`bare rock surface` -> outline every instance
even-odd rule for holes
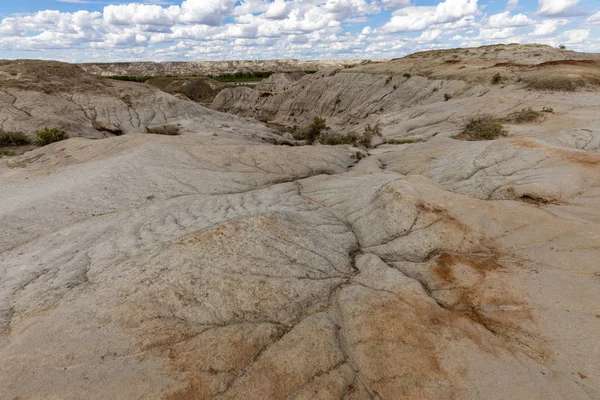
[[[239,118],[196,107],[206,120],[195,119],[180,136],[129,133],[100,140],[73,138],[0,161],[0,399],[341,399],[575,399],[600,399],[600,264],[600,156],[598,152],[600,96],[592,87],[569,93],[529,91],[513,84],[493,88],[462,80],[396,76],[391,79],[374,73],[322,71],[280,90],[282,97],[305,81],[307,90],[335,96],[358,113],[369,110],[372,93],[384,94],[388,85],[404,85],[385,112],[368,121],[381,123],[384,139],[420,139],[417,143],[383,144],[369,151],[348,146],[291,146],[266,143],[275,134],[257,122],[239,123]],[[461,121],[485,110],[504,117],[527,106],[537,110],[545,106],[555,109],[533,123],[505,122],[508,136],[488,141],[458,140],[450,137],[461,130]],[[290,96],[284,109],[256,102],[257,113],[280,115],[287,122],[293,112],[318,115],[321,104]],[[427,88],[442,82],[458,95],[448,102]],[[353,101],[352,86],[366,80],[374,88]],[[341,115],[334,126],[351,131],[354,111]],[[229,119],[232,126],[214,131],[215,122]],[[529,54],[526,48],[515,48],[516,54]]]

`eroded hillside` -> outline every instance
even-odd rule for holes
[[[237,72],[278,72],[313,71],[325,68],[348,68],[371,62],[371,60],[330,60],[310,61],[288,60],[281,60],[214,61],[198,62],[151,62],[95,63],[80,64],[81,69],[96,75],[107,76],[119,75],[124,76],[165,76],[169,75],[180,76],[186,76],[201,75],[206,76],[226,74]]]
[[[313,75],[277,75],[256,88],[224,89],[215,101],[216,107],[291,129],[323,116],[334,133],[345,136],[378,124],[382,130],[366,146],[305,144],[253,121],[207,109],[144,85],[93,79],[87,87],[70,84],[76,94],[57,91],[53,82],[63,82],[63,63],[35,84],[3,67],[13,81],[1,90],[18,99],[77,97],[99,109],[97,97],[131,95],[131,103],[153,109],[168,103],[163,120],[186,126],[177,136],[129,132],[100,140],[73,138],[0,160],[0,388],[8,399],[365,399],[600,399],[600,264],[600,99],[593,63],[560,60],[596,60],[596,55],[569,53],[541,46],[503,46],[479,49],[454,72],[445,67],[452,52],[427,53],[423,59],[433,72],[421,75],[413,57],[347,71],[326,70]],[[528,88],[527,75],[550,63],[568,70],[557,75],[573,80],[585,75],[585,82],[569,91]],[[464,129],[466,122],[487,112],[497,135],[485,141]],[[37,127],[38,111],[20,114],[21,103],[2,120]],[[71,121],[79,110],[52,105],[45,111],[49,117]],[[469,68],[475,72],[464,77],[456,75]],[[85,128],[91,119],[76,117]],[[491,82],[499,71],[503,79]]]

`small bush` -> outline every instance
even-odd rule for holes
[[[542,112],[549,113],[553,113],[553,108],[551,107],[543,107],[542,110]]]
[[[357,144],[367,148],[370,148],[373,137],[377,136],[381,137],[382,135],[378,124],[372,127],[370,124],[367,124],[361,137],[360,135]]]
[[[43,146],[60,141],[65,140],[69,138],[69,136],[66,131],[55,128],[50,129],[46,129],[36,132],[39,144]]]
[[[30,140],[24,133],[20,132],[0,132],[0,146],[22,146],[31,144]]]
[[[349,144],[354,145],[358,141],[358,137],[355,133],[346,135],[342,135],[330,132],[324,132],[319,138],[319,143],[326,145],[336,145]]]
[[[362,134],[353,133],[342,135],[331,132],[326,125],[325,119],[317,117],[309,124],[307,128],[294,134],[294,138],[302,140],[306,140],[308,144],[313,144],[317,142],[324,145],[337,145],[348,144],[356,146],[361,146],[366,148],[370,148],[373,137],[381,135],[380,129],[378,125],[372,126],[367,124]]]
[[[560,46],[559,44],[559,48],[562,50],[565,50],[566,49],[566,45],[562,44]]]
[[[326,125],[326,120],[319,117],[315,117],[309,125],[304,129],[295,133],[294,136],[295,139],[306,140],[308,144],[312,144],[316,142],[324,131],[325,131],[329,128]]]
[[[408,79],[412,77],[413,76],[409,73],[404,73],[403,76],[404,77]]]
[[[541,112],[535,111],[531,108],[525,108],[520,111],[514,113],[509,116],[508,120],[517,123],[521,123],[534,122],[539,120],[542,116]]]
[[[469,140],[493,140],[507,135],[507,133],[499,119],[489,115],[481,115],[470,118],[466,121],[462,132],[454,138]]]
[[[451,94],[447,93],[445,93],[444,96],[444,101],[450,101],[448,100],[452,99],[453,96]]]
[[[158,126],[146,127],[145,132],[146,133],[152,134],[156,134],[172,136],[180,135],[180,130],[179,126],[173,125],[162,125]]]
[[[497,84],[501,83],[503,79],[502,76],[498,73],[496,73],[492,78],[492,84]]]

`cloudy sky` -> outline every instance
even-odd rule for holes
[[[600,0],[268,0],[157,0],[136,2],[113,0],[0,0],[0,58],[40,58],[79,62],[91,61],[268,59],[279,58],[314,59],[381,58],[399,57],[420,50],[498,43],[544,43],[556,46],[564,44],[571,49],[600,52]]]

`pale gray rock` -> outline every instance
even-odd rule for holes
[[[447,77],[376,74],[366,66],[361,71],[326,71],[304,77],[276,95],[258,99],[254,105],[236,103],[241,113],[292,123],[294,109],[304,121],[323,112],[344,133],[370,123],[381,123],[384,139],[409,140],[406,144],[382,144],[371,150],[342,146],[286,146],[269,128],[191,104],[190,115],[159,117],[149,125],[182,124],[182,136],[131,133],[99,140],[74,138],[0,160],[0,399],[298,399],[357,400],[390,399],[600,399],[600,268],[600,164],[597,141],[600,96],[590,88],[572,93],[530,92],[510,82],[503,87]],[[490,141],[472,142],[450,138],[461,130],[463,120],[484,111],[503,117],[528,106],[539,110],[546,105],[555,110],[537,121],[523,124],[505,123],[509,136]],[[488,74],[509,50],[516,54],[506,60],[532,62],[532,52],[546,51],[539,59],[546,60],[560,51],[537,46],[483,47],[472,54],[473,62],[483,62],[482,74]],[[9,92],[60,100],[53,85],[68,69],[63,63],[49,70],[46,86],[6,72],[12,86],[1,90],[6,105],[11,103]],[[369,68],[394,70],[436,59],[446,69],[459,68],[450,49]],[[168,104],[169,113],[182,111],[180,100],[150,89],[155,97],[145,101],[132,83],[132,104]],[[78,117],[77,111],[61,114],[48,105],[48,118],[76,121],[84,132],[92,120]],[[27,117],[9,107],[7,122],[20,119],[33,128],[37,110]],[[99,104],[96,90],[82,85],[75,96]],[[375,97],[389,109],[372,117]],[[334,118],[335,97],[340,99],[347,111]],[[244,92],[248,100],[260,92],[245,88],[229,94]],[[454,89],[454,98],[443,101],[444,88]],[[96,121],[123,126],[104,116]],[[96,89],[112,93],[116,87]]]

